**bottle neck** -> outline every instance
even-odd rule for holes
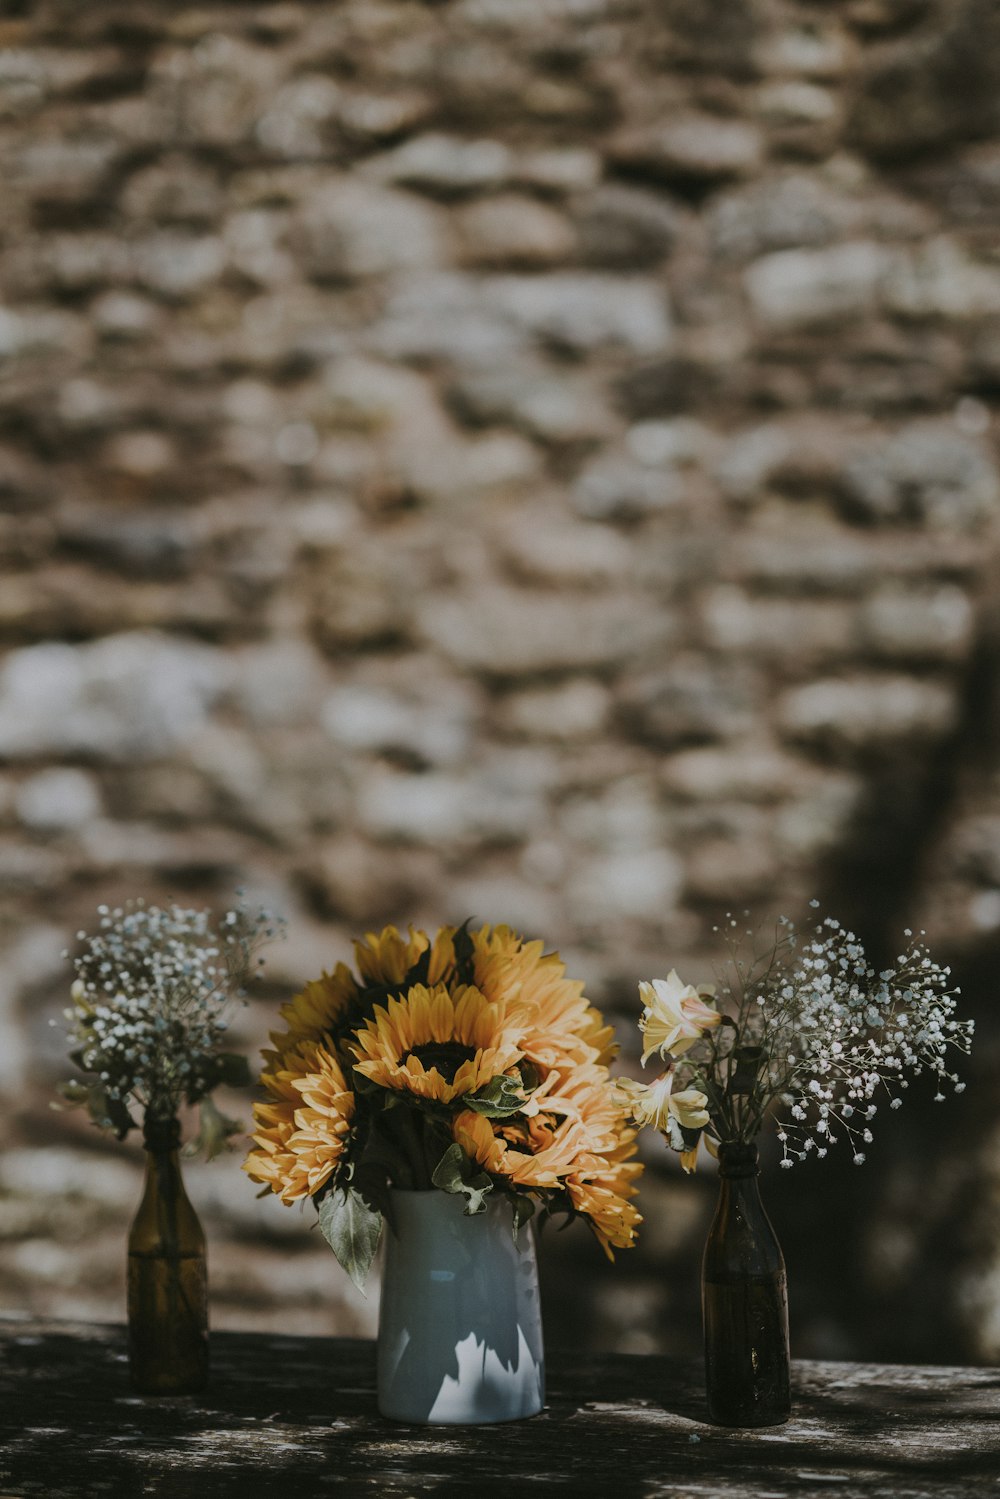
[[[144,1145],[146,1153],[146,1192],[163,1203],[187,1199],[182,1176],[179,1151],[180,1143],[180,1127],[177,1118],[151,1118],[147,1115],[143,1128]]]
[[[178,1120],[160,1118],[146,1119],[144,1126],[144,1141],[146,1150],[144,1191],[130,1236],[130,1252],[169,1258],[188,1252],[204,1253],[204,1237],[194,1209],[186,1193],[179,1156],[180,1132]]]
[[[703,1267],[706,1282],[741,1284],[750,1279],[784,1275],[784,1264],[781,1249],[761,1199],[758,1176],[758,1153],[755,1143],[730,1142],[720,1147],[718,1203],[706,1245]]]
[[[177,1154],[180,1144],[180,1125],[176,1117],[152,1117],[147,1113],[143,1126],[144,1147],[150,1154],[159,1155]]]
[[[726,1142],[719,1146],[719,1176],[724,1181],[747,1181],[755,1179],[759,1174],[759,1158],[756,1143]]]

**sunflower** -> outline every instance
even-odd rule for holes
[[[467,1156],[477,1162],[492,1175],[505,1175],[505,1162],[508,1151],[507,1141],[495,1132],[489,1120],[474,1110],[466,1109],[455,1116],[452,1126],[453,1139],[460,1145]]]
[[[389,925],[378,934],[368,933],[363,940],[355,941],[354,948],[358,968],[364,983],[399,987],[423,954],[430,951],[427,982],[433,985],[441,981],[454,961],[454,928],[443,927],[432,942],[425,932],[410,926],[408,938],[403,938],[395,926]]]
[[[559,1188],[565,1173],[585,1155],[588,1142],[585,1128],[579,1121],[571,1120],[548,1124],[540,1120],[517,1138],[518,1144],[510,1142],[515,1138],[513,1129],[497,1136],[489,1120],[472,1110],[466,1110],[456,1117],[453,1126],[453,1136],[467,1153],[489,1172],[524,1187]],[[527,1149],[517,1148],[527,1144]]]
[[[635,1180],[643,1167],[631,1158],[636,1154],[635,1131],[626,1127],[604,1067],[594,1064],[559,1078],[539,1111],[522,1125],[494,1124],[473,1110],[464,1110],[453,1121],[453,1137],[485,1171],[524,1189],[565,1189],[572,1207],[586,1217],[609,1258],[613,1258],[613,1248],[632,1247],[641,1216],[629,1199],[636,1194]]]
[[[642,1216],[629,1200],[638,1191],[634,1181],[642,1172],[642,1164],[632,1159],[637,1152],[636,1131],[625,1127],[619,1118],[616,1144],[612,1148],[581,1162],[580,1167],[566,1178],[566,1188],[574,1209],[588,1217],[594,1233],[609,1259],[614,1259],[613,1248],[628,1248],[634,1245],[638,1226],[642,1221]]]
[[[612,1091],[608,1064],[615,1051],[612,1032],[554,953],[502,926],[444,927],[433,938],[411,926],[405,935],[391,925],[356,942],[354,973],[343,963],[308,985],[280,1011],[288,1032],[273,1035],[264,1078],[267,1098],[254,1109],[256,1132],[245,1170],[288,1203],[340,1186],[350,1195],[355,1168],[369,1165],[398,1185],[429,1191],[450,1135],[467,1159],[488,1173],[497,1189],[540,1199],[545,1211],[572,1210],[586,1218],[606,1251],[632,1244],[640,1217],[631,1202],[639,1172],[633,1134]],[[407,1105],[385,1113],[384,1104]]]
[[[319,979],[308,982],[302,991],[281,1007],[279,1012],[288,1028],[286,1033],[273,1033],[271,1038],[279,1053],[300,1040],[319,1040],[332,1030],[343,1017],[358,993],[358,985],[349,968],[343,963],[338,963],[332,975],[324,971]]]
[[[606,1067],[617,1056],[619,1048],[614,1039],[614,1028],[606,1024],[600,1011],[595,1007],[589,1007],[586,1012],[585,1022],[578,1034],[579,1038],[596,1053],[595,1060],[601,1065]]]
[[[505,1024],[501,1005],[490,1003],[477,987],[460,986],[451,994],[443,983],[430,988],[418,983],[398,998],[390,998],[385,1007],[376,1004],[373,1017],[360,1027],[348,1049],[358,1059],[354,1070],[380,1086],[444,1103],[474,1093],[515,1066],[523,1054],[510,1027]]]
[[[453,1136],[485,1169],[526,1187],[559,1187],[564,1179],[619,1145],[621,1115],[616,1109],[604,1069],[593,1064],[562,1076],[553,1073],[531,1099],[533,1110],[523,1110],[523,1122],[497,1123],[496,1133],[488,1120],[467,1110],[454,1121]]]
[[[574,1209],[587,1217],[596,1237],[610,1260],[614,1259],[613,1248],[633,1248],[642,1216],[628,1199],[635,1195],[634,1179],[642,1170],[641,1165],[627,1160],[635,1152],[636,1146],[623,1144],[615,1159],[595,1159],[589,1167],[567,1179],[566,1187]]]
[[[314,1194],[332,1175],[344,1151],[354,1114],[355,1100],[335,1057],[321,1044],[307,1041],[285,1054],[261,1080],[270,1097],[268,1102],[254,1104],[254,1119],[259,1128],[253,1136],[255,1144],[242,1167],[252,1179],[266,1185],[287,1204]]]
[[[567,1060],[586,1062],[595,1058],[608,1043],[610,1033],[598,1031],[594,1021],[597,1015],[583,995],[584,984],[565,978],[565,967],[557,953],[546,953],[540,940],[526,943],[506,926],[484,927],[473,934],[475,982],[490,999],[500,1004],[521,1029],[523,1054],[546,1069]]]
[[[536,1099],[540,1108],[549,1113],[580,1120],[586,1124],[592,1141],[592,1149],[603,1149],[605,1144],[613,1143],[620,1114],[606,1068],[596,1061],[577,1065],[568,1064],[549,1073],[540,1087],[535,1092],[525,1112],[530,1114]]]

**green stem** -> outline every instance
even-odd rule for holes
[[[398,1181],[396,1185],[408,1187],[412,1190],[428,1190],[432,1187],[426,1154],[423,1125],[423,1117],[419,1110],[409,1108],[404,1102],[389,1111],[385,1117],[387,1132],[398,1148],[405,1170],[406,1181]]]

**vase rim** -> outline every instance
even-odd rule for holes
[[[389,1201],[397,1203],[400,1211],[424,1216],[441,1212],[465,1219],[471,1223],[480,1222],[499,1213],[508,1212],[513,1219],[513,1205],[505,1193],[497,1191],[487,1194],[483,1211],[473,1214],[466,1214],[466,1198],[460,1193],[448,1193],[439,1188],[421,1189],[389,1187]]]
[[[426,1189],[405,1188],[389,1186],[388,1190],[391,1195],[416,1200],[427,1200],[442,1199],[459,1203],[464,1209],[465,1199],[462,1193],[447,1192],[437,1186]],[[486,1195],[486,1203],[488,1207],[495,1202],[508,1201],[507,1195],[502,1192],[494,1191]]]

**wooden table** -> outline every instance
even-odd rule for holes
[[[715,1428],[704,1421],[700,1366],[659,1357],[549,1357],[549,1406],[531,1420],[492,1427],[409,1427],[385,1421],[375,1412],[373,1344],[363,1341],[248,1334],[213,1334],[213,1379],[204,1398],[139,1398],[129,1388],[123,1327],[0,1319],[0,1499],[129,1499],[146,1494],[168,1499],[308,1499],[313,1494],[488,1499],[570,1492],[619,1499],[786,1499],[883,1499],[1000,1495],[1000,1371],[983,1368],[906,1367],[803,1362],[795,1364],[795,1411],[787,1426],[750,1433]]]

